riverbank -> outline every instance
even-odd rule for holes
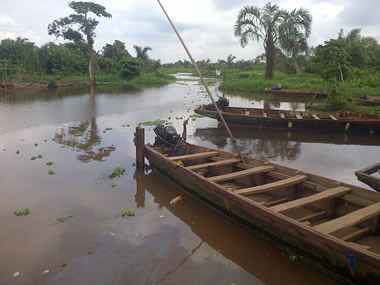
[[[31,90],[38,90],[52,88],[76,87],[87,86],[91,85],[87,78],[83,78],[82,76],[74,76],[60,79],[48,78],[41,78],[41,80],[33,80],[22,82],[16,82],[6,83],[0,84],[0,94],[3,93]],[[137,77],[131,80],[123,80],[117,76],[109,75],[99,75],[97,78],[96,85],[129,85],[137,87],[142,86],[152,86],[165,85],[170,83],[176,80],[175,77],[170,75],[159,72],[153,73],[142,73]]]

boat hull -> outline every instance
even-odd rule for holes
[[[346,282],[372,284],[380,284],[380,255],[364,250],[359,246],[355,244],[344,242],[332,236],[322,234],[290,218],[272,211],[265,207],[231,191],[224,191],[215,183],[209,182],[206,178],[180,166],[149,146],[145,146],[145,155],[153,168],[157,170],[188,192],[237,221],[251,228],[257,233],[261,233],[275,241],[278,246],[289,249],[303,257],[303,261],[311,264],[318,269]],[[350,251],[356,260],[355,268],[350,271],[349,258]],[[336,181],[312,175],[310,177],[324,179],[333,185]]]
[[[259,115],[245,115],[243,110],[243,113],[222,112],[223,117],[227,123],[250,126],[273,127],[287,129],[309,129],[330,130],[346,132],[359,131],[363,131],[370,132],[368,131],[380,132],[380,119],[363,120],[347,119],[339,119],[335,120],[331,119],[319,119],[303,118],[303,119],[284,117],[286,118],[266,116],[266,117]],[[220,121],[217,111],[199,108],[195,108],[194,112]],[[244,110],[244,108],[236,108],[240,109]]]

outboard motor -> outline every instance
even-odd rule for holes
[[[219,109],[223,110],[229,106],[229,100],[227,98],[223,97],[219,97],[217,101],[216,102],[217,105]]]
[[[153,130],[156,135],[155,139],[154,146],[175,146],[179,143],[181,138],[180,135],[178,135],[176,130],[174,126],[170,125],[166,126],[162,125],[157,125]]]

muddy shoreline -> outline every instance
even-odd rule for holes
[[[86,82],[58,82],[60,81],[55,82],[54,86],[49,86],[49,82],[40,81],[42,82],[33,81],[32,82],[14,83],[0,84],[0,94],[3,93],[11,92],[15,91],[32,90],[38,90],[51,88],[72,87],[88,86],[90,84]]]

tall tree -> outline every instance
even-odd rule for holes
[[[290,13],[281,9],[275,4],[273,5],[269,2],[261,9],[255,6],[246,6],[239,12],[237,20],[234,26],[234,32],[235,36],[240,38],[240,43],[242,47],[246,46],[250,40],[262,40],[265,51],[266,63],[266,71],[265,78],[270,80],[273,76],[273,72],[276,53],[276,46],[280,41],[280,45],[284,45],[284,49],[296,57],[306,47],[306,38],[310,35],[311,15],[307,10],[302,8],[298,11],[295,9]]]
[[[111,14],[107,12],[104,6],[92,2],[72,1],[67,5],[76,12],[75,13],[63,18],[54,21],[48,25],[48,31],[49,35],[54,35],[58,38],[61,37],[67,40],[75,42],[83,42],[87,44],[89,58],[88,71],[91,83],[91,84],[95,84],[95,71],[94,65],[95,53],[93,48],[95,35],[95,29],[99,23],[95,18],[89,16],[89,12],[98,17],[112,18]]]
[[[246,46],[250,40],[262,40],[265,51],[266,61],[266,69],[265,78],[270,80],[273,76],[273,72],[275,55],[275,46],[278,40],[278,26],[283,22],[284,11],[279,9],[278,5],[273,5],[269,2],[261,9],[255,6],[246,6],[240,10],[234,26],[234,32],[235,36],[240,38],[240,43],[242,47]]]
[[[144,48],[140,46],[135,45],[133,46],[136,52],[136,57],[140,58],[144,60],[148,59],[149,58],[148,53],[149,50],[152,50],[152,48],[148,46],[145,46]]]
[[[301,70],[299,65],[297,61],[297,57],[302,53],[308,51],[308,47],[306,39],[310,36],[311,30],[312,17],[309,11],[303,8],[298,10],[294,9],[291,13],[285,11],[282,24],[279,27],[279,42],[282,49],[287,55],[291,60],[296,70],[296,74],[301,74]]]

